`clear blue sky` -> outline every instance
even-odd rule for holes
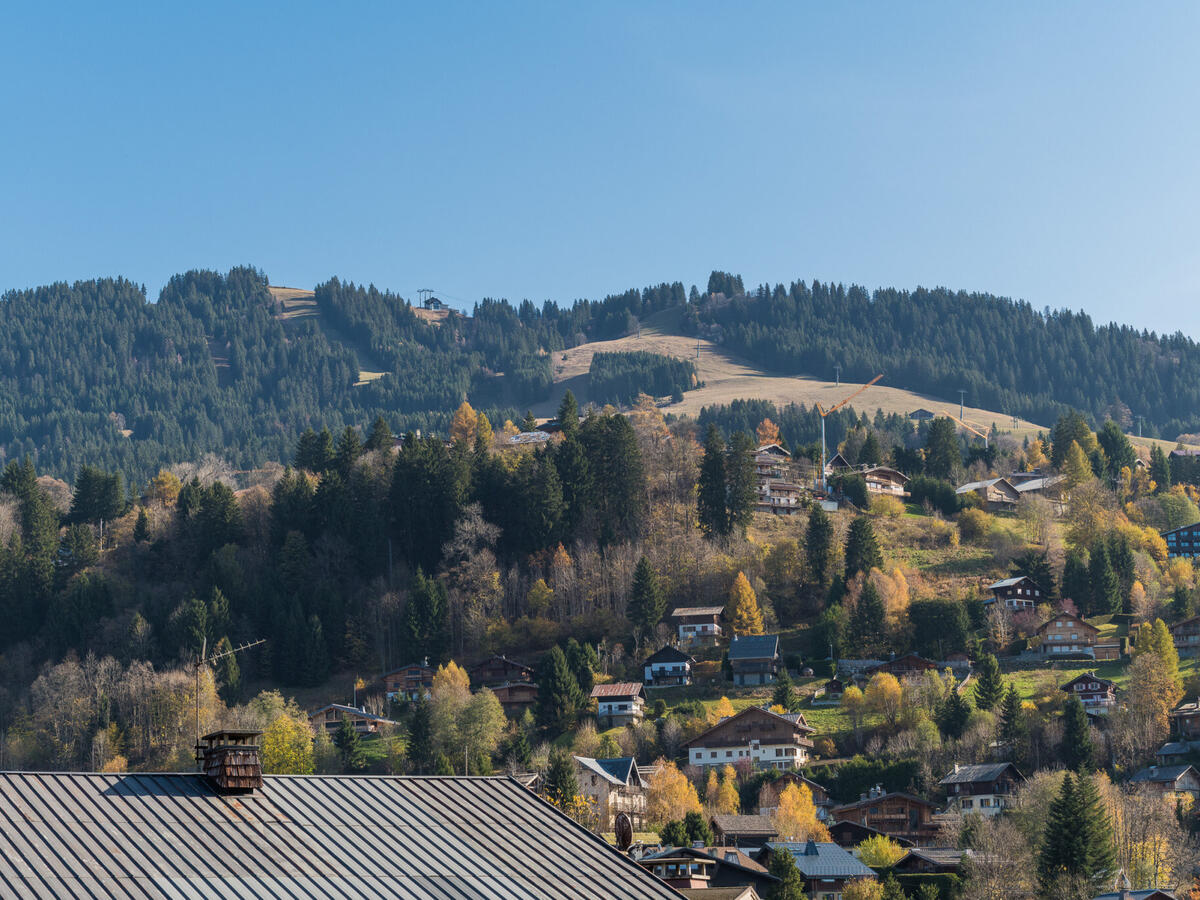
[[[703,284],[712,267],[741,272],[749,284],[815,278],[881,286],[943,285],[1025,298],[1036,306],[1084,308],[1096,318],[1200,336],[1200,6],[1193,4],[748,3],[288,4],[23,4],[0,17],[0,286],[7,288],[114,273],[145,283],[153,295],[172,272],[254,263],[276,283],[308,287],[335,274],[409,293],[427,285],[468,303],[484,296],[566,301],[666,280]]]

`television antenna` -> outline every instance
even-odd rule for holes
[[[260,639],[242,644],[225,651],[210,655],[207,651],[207,636],[202,643],[202,649],[194,661],[195,693],[195,758],[198,765],[201,761],[199,727],[200,672],[202,667],[207,668],[210,664],[241,652],[266,643],[265,639]]]

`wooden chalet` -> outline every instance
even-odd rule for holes
[[[1063,685],[1061,689],[1068,694],[1078,697],[1088,713],[1107,713],[1116,703],[1117,687],[1115,683],[1099,676],[1092,672],[1085,672]]]
[[[942,847],[927,847],[925,848],[912,848],[894,865],[892,871],[900,874],[921,875],[956,874],[959,872],[964,858],[971,851]]]
[[[898,497],[907,497],[907,484],[909,480],[904,474],[893,468],[885,466],[869,466],[861,470],[868,493]]]
[[[1181,801],[1189,805],[1200,799],[1200,773],[1191,765],[1184,764],[1167,767],[1152,766],[1136,773],[1130,780],[1130,784],[1147,786],[1155,793],[1172,802]]]
[[[636,861],[642,866],[687,897],[705,900],[752,900],[768,897],[779,880],[768,873],[767,868],[739,849],[731,847],[685,847],[681,848],[668,848],[642,856]]]
[[[748,848],[758,848],[779,837],[770,815],[729,815],[719,814],[711,817],[711,826],[718,845]]]
[[[787,481],[767,481],[759,483],[757,491],[756,510],[762,512],[769,512],[776,515],[789,516],[799,513],[804,510],[804,489],[797,484]]]
[[[629,816],[634,830],[640,830],[644,825],[648,784],[641,776],[635,761],[632,757],[601,759],[573,756],[580,794],[595,804],[601,827],[599,831],[615,831],[615,817],[623,812]]]
[[[1038,652],[1044,657],[1071,655],[1094,658],[1099,630],[1080,617],[1070,613],[1059,613],[1038,627],[1037,634],[1041,640]]]
[[[1200,616],[1193,616],[1172,625],[1170,630],[1175,648],[1180,656],[1195,656],[1200,655]]]
[[[1200,700],[1182,703],[1169,714],[1173,731],[1181,740],[1190,741],[1200,741]]]
[[[936,414],[929,410],[922,408],[909,412],[908,418],[915,421],[928,421],[935,418]]]
[[[966,813],[977,813],[984,816],[995,816],[1010,806],[1017,788],[1025,779],[1011,762],[999,762],[987,764],[965,765],[955,764],[952,771],[940,780],[940,784],[946,791],[949,808]]]
[[[815,690],[811,701],[813,706],[839,706],[846,687],[846,682],[836,677],[827,681],[820,687]]]
[[[756,856],[759,862],[767,865],[773,854],[782,852],[791,853],[799,870],[805,881],[805,893],[813,900],[838,900],[849,883],[859,879],[877,881],[876,873],[848,851],[832,842],[820,843],[810,840],[806,842],[774,842],[767,845]]]
[[[828,826],[833,841],[844,848],[851,849],[869,838],[880,836],[887,837],[904,848],[913,847],[914,843],[908,839],[885,834],[875,829],[854,821],[846,820],[839,820]]]
[[[643,684],[639,682],[621,682],[623,683],[600,684],[594,686],[590,696],[598,702],[597,717],[602,726],[606,728],[627,726],[641,721],[644,715],[645,695]]]
[[[672,646],[664,646],[646,659],[643,664],[644,682],[647,687],[654,687],[688,685],[692,683],[692,668],[696,661],[691,656]]]
[[[509,659],[504,655],[495,655],[469,669],[468,674],[471,684],[476,687],[490,686],[520,682],[532,682],[534,677],[534,668]]]
[[[537,705],[538,691],[538,685],[531,682],[520,681],[495,686],[491,689],[507,715],[513,718],[521,718],[525,711],[533,709]]]
[[[985,588],[991,593],[990,597],[984,600],[984,606],[999,603],[1014,611],[1033,610],[1042,600],[1042,590],[1029,576],[1015,576],[992,583]]]
[[[309,723],[314,732],[334,732],[340,729],[343,720],[348,720],[359,735],[376,734],[381,726],[394,726],[400,724],[392,720],[369,712],[362,708],[339,704],[330,704],[315,711],[308,716]]]
[[[772,480],[787,480],[791,454],[784,448],[777,444],[769,444],[758,447],[754,452],[756,475],[760,483]]]
[[[1114,892],[1109,892],[1097,895],[1091,900],[1177,900],[1176,895],[1159,889],[1141,889],[1139,890],[1122,890]]]
[[[934,809],[933,803],[904,792],[885,792],[881,785],[877,785],[857,802],[834,807],[830,815],[837,821],[847,820],[856,822],[896,838],[904,838],[918,845],[930,843],[936,835],[937,827],[932,820]]]
[[[828,460],[825,465],[826,475],[834,474],[834,472],[850,470],[854,468],[846,459],[840,451]]]
[[[722,625],[727,619],[724,605],[714,606],[700,607],[679,607],[672,611],[670,619],[676,625],[679,642],[684,645],[709,644],[715,643],[722,635]]]
[[[1014,508],[1019,500],[1022,493],[1013,484],[1003,477],[964,484],[956,489],[958,496],[973,493],[978,495],[985,509],[993,511]]]
[[[918,676],[928,671],[938,671],[937,664],[918,655],[909,653],[880,663],[866,669],[864,673],[868,678],[873,675],[880,672],[886,672],[893,675],[899,679],[912,676]]]
[[[763,815],[772,815],[778,808],[780,795],[789,785],[804,786],[808,788],[817,811],[818,818],[824,821],[829,819],[829,810],[834,806],[829,794],[824,786],[796,772],[786,772],[772,780],[765,782],[759,790],[758,801],[758,814]]]
[[[1167,545],[1168,557],[1193,558],[1200,557],[1200,522],[1180,527],[1161,533]]]
[[[687,751],[689,764],[701,767],[733,764],[740,760],[749,760],[754,767],[787,770],[801,767],[807,762],[813,745],[809,736],[815,731],[807,722],[802,713],[777,714],[761,707],[750,707],[725,719],[683,745]]]
[[[741,686],[769,684],[774,682],[782,665],[779,649],[779,640],[777,635],[741,636],[734,634],[729,646],[728,657],[734,683]]]
[[[430,697],[434,671],[427,658],[422,662],[409,664],[393,670],[383,676],[386,695],[389,700],[403,699],[413,701]]]

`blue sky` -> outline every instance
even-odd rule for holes
[[[0,288],[119,273],[156,290],[175,271],[254,263],[276,283],[308,287],[333,275],[410,293],[426,285],[466,304],[484,296],[565,301],[673,279],[702,285],[712,267],[738,271],[752,284],[815,278],[881,286],[943,285],[1028,299],[1034,306],[1084,308],[1096,318],[1200,336],[1200,55],[1194,51],[1200,16],[1197,4],[729,3],[291,4],[25,4],[0,14],[0,111],[7,126],[0,147]]]

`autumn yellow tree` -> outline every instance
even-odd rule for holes
[[[737,785],[737,775],[733,765],[725,765],[722,770],[720,782],[716,792],[715,801],[711,806],[713,812],[719,814],[734,815],[740,813],[740,796]]]
[[[744,573],[739,571],[732,587],[728,604],[732,630],[736,635],[762,635],[764,630],[762,616],[755,593]]]
[[[884,900],[884,890],[882,884],[875,879],[859,878],[846,883],[841,894],[842,900]]]
[[[719,700],[710,710],[706,718],[710,724],[715,724],[726,718],[732,717],[735,713],[734,707],[728,697],[722,696]]]
[[[1091,480],[1094,476],[1089,460],[1081,447],[1073,440],[1067,452],[1064,464],[1064,470],[1069,486],[1074,487]]]
[[[903,696],[902,686],[895,676],[886,672],[877,672],[869,681],[863,696],[863,704],[865,708],[882,716],[890,727],[894,727],[901,711]]]
[[[682,819],[690,812],[702,813],[703,809],[696,788],[687,777],[681,772],[673,761],[660,758],[655,763],[659,770],[653,778],[646,793],[646,817],[648,822],[657,825],[663,825],[671,820]]]
[[[873,868],[886,867],[891,867],[905,855],[906,851],[895,841],[883,834],[874,835],[860,843],[857,848],[861,860],[864,864]]]
[[[476,438],[478,427],[478,414],[465,399],[452,416],[450,428],[450,436],[453,443],[471,446]]]
[[[493,442],[494,434],[492,426],[489,419],[484,413],[480,412],[477,418],[475,433],[475,439],[477,446],[484,448],[489,448]]]
[[[756,433],[758,444],[760,447],[772,444],[781,444],[782,440],[778,426],[769,418],[764,418],[757,428]]]
[[[779,795],[778,806],[772,816],[773,827],[781,840],[802,842],[810,839],[820,842],[827,842],[831,840],[830,833],[824,824],[819,821],[811,790],[805,783],[789,783]]]
[[[260,745],[261,760],[264,772],[271,774],[291,774],[306,775],[314,773],[313,735],[309,724],[300,718],[284,713],[276,718],[263,732]]]
[[[175,503],[181,490],[181,483],[179,478],[168,470],[162,469],[150,481],[147,492],[149,498],[160,501],[164,506],[170,506]]]

